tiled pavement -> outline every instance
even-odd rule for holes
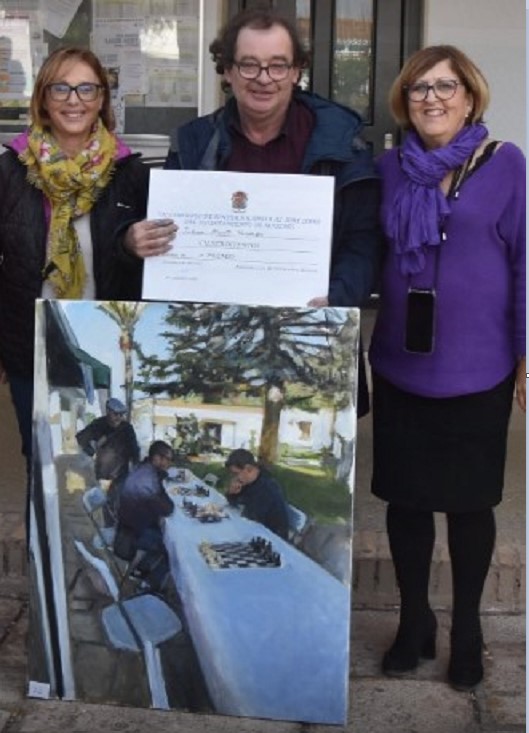
[[[435,560],[432,570],[432,599],[441,625],[438,659],[422,664],[417,674],[405,679],[386,679],[379,672],[379,659],[391,640],[396,624],[396,589],[383,526],[383,508],[369,493],[369,422],[361,421],[355,504],[354,545],[353,614],[349,724],[342,728],[184,714],[85,704],[74,702],[41,701],[25,698],[28,609],[24,530],[20,489],[23,473],[17,457],[12,421],[4,387],[0,389],[0,650],[0,733],[86,733],[93,731],[158,732],[206,733],[227,731],[238,733],[267,731],[300,733],[340,730],[350,733],[423,733],[522,733],[525,729],[525,423],[515,412],[511,434],[505,498],[498,511],[498,541],[483,603],[483,626],[487,645],[485,681],[475,693],[455,693],[446,684],[444,678],[447,661],[450,591],[450,575],[442,517],[439,521]]]

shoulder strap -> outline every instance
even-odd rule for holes
[[[490,159],[497,149],[501,144],[501,141],[493,140],[486,141],[485,147],[478,148],[471,160],[468,169],[468,173],[470,174],[474,172]]]
[[[465,164],[456,172],[450,189],[449,196],[453,196],[458,197],[460,188],[470,176],[474,174],[483,165],[489,160],[501,144],[501,141],[490,140],[480,145],[471,158],[467,160]]]
[[[198,167],[198,170],[206,170],[210,171],[216,169],[218,149],[220,140],[220,131],[217,126],[208,144],[205,152]]]

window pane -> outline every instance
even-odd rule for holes
[[[303,44],[306,48],[310,48],[311,44],[311,4],[310,0],[296,0],[296,25],[299,36]],[[305,70],[302,75],[300,81],[300,86],[306,90],[310,88],[310,70]]]
[[[373,117],[372,101],[373,54],[374,0],[337,0],[334,30],[332,79],[332,99],[356,110],[366,122],[371,122]]]

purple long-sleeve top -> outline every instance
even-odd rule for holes
[[[422,273],[410,277],[400,274],[390,242],[384,262],[380,288],[381,302],[370,349],[370,363],[376,372],[401,389],[421,396],[448,397],[488,390],[503,380],[515,368],[517,357],[525,356],[525,258],[526,226],[525,159],[521,151],[512,143],[503,143],[490,158],[464,181],[457,198],[449,201],[451,212],[444,226],[446,237],[436,256],[436,247],[428,247],[426,267]],[[404,349],[406,300],[409,286],[436,290],[435,348],[432,354],[409,354]],[[383,184],[382,217],[386,208],[392,205],[396,188],[403,178],[396,148],[380,157],[379,166]]]

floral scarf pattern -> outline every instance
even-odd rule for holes
[[[52,285],[57,298],[81,299],[86,279],[86,270],[77,234],[73,223],[75,219],[89,212],[98,197],[110,181],[115,168],[115,158],[118,146],[116,137],[106,129],[102,122],[98,120],[84,149],[73,158],[69,158],[60,148],[50,132],[37,125],[31,125],[28,137],[28,146],[19,156],[22,163],[28,167],[27,178],[30,183],[42,191],[50,203],[51,211],[48,235],[47,256],[43,275]]]

